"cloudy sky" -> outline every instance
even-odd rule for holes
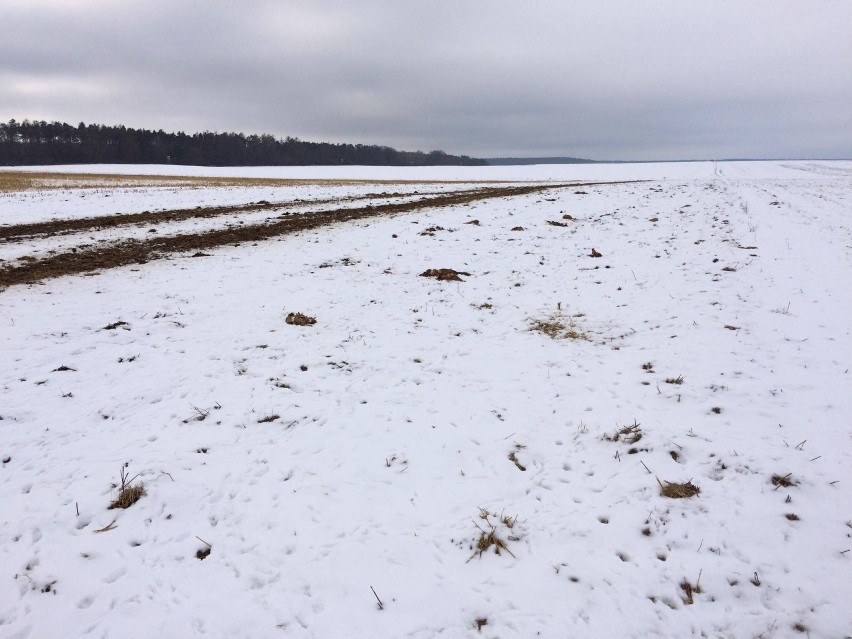
[[[289,135],[308,140],[384,144],[404,149],[442,150],[479,156],[573,156],[600,159],[670,159],[743,157],[852,158],[852,0],[241,0],[0,0],[0,119],[80,121],[190,132],[205,130]]]

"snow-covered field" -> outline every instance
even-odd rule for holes
[[[454,185],[198,189],[160,188],[6,193],[0,199],[0,224],[226,203],[470,188],[478,180],[547,182],[641,180],[645,182],[576,187],[335,225],[251,245],[215,249],[194,260],[184,255],[0,292],[0,638],[364,637],[852,637],[852,162],[714,163],[403,169],[366,167],[226,169],[151,167],[149,172],[315,179],[458,180]],[[129,229],[0,243],[0,260],[139,233]],[[122,471],[143,484],[145,494],[128,509],[110,509]],[[690,498],[666,498],[660,487],[690,482],[701,491]],[[464,281],[437,281],[419,275],[428,268],[456,268]],[[145,167],[58,167],[62,171],[143,173]],[[289,325],[284,317],[296,311],[317,317],[313,326]],[[231,215],[202,228],[238,221]]]

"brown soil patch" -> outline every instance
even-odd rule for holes
[[[294,313],[290,312],[285,319],[286,324],[300,326],[307,326],[316,324],[316,319],[317,318],[305,315],[299,312]]]
[[[442,268],[440,269],[428,269],[419,275],[422,277],[431,277],[441,281],[465,281],[460,278],[461,275],[470,276],[470,273],[466,272],[461,272],[446,268]]]

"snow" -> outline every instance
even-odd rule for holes
[[[250,246],[220,248],[194,260],[182,255],[86,277],[70,277],[0,291],[0,461],[0,578],[0,637],[653,637],[843,637],[852,635],[852,512],[849,284],[852,279],[852,162],[717,163],[453,168],[312,167],[240,169],[123,166],[124,171],[323,179],[602,180],[646,179],[650,182],[579,187],[341,224]],[[122,194],[125,210],[183,207],[195,192],[144,188]],[[0,223],[44,218],[38,195],[19,193],[4,197]],[[147,493],[127,510],[108,510],[123,465]],[[557,320],[588,339],[554,339],[530,328],[536,320]],[[506,550],[474,552],[486,512]],[[657,480],[697,484],[701,492],[688,500],[662,497]],[[418,276],[427,268],[468,271],[462,282],[441,282]],[[258,193],[234,189],[207,193],[206,198],[255,201]],[[643,436],[633,444],[606,439],[636,422]],[[284,316],[296,310],[318,318],[314,326],[287,326]],[[270,202],[298,198],[298,187],[264,189]],[[789,474],[796,486],[774,486],[770,478]],[[1,244],[0,258],[10,259],[18,245]]]

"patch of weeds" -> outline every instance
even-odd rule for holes
[[[557,221],[547,220],[546,222],[548,225],[560,227],[566,227],[569,225],[566,223]]]
[[[485,525],[481,525],[475,521],[473,523],[479,531],[479,535],[474,541],[472,547],[475,552],[468,558],[468,562],[475,557],[480,557],[492,548],[495,554],[500,555],[503,550],[514,558],[515,556],[508,547],[507,542],[520,540],[520,536],[512,532],[518,520],[517,516],[513,518],[502,514],[499,517],[485,509],[480,508],[479,518]],[[497,523],[491,520],[493,518],[497,519]]]
[[[642,369],[648,372],[653,372],[653,362],[647,362],[642,365]]]
[[[269,415],[265,416],[258,420],[258,423],[269,423],[275,421],[280,418],[280,415],[274,413]]]
[[[801,519],[800,518],[797,514],[793,513],[789,513],[785,514],[785,516],[788,520],[793,521],[798,521]]]
[[[683,384],[685,378],[681,375],[677,376],[679,377],[673,378],[666,378],[664,382],[668,384],[679,385]]]
[[[419,275],[422,277],[429,277],[434,278],[440,281],[463,281],[460,276],[470,276],[471,274],[467,272],[460,272],[453,269],[445,268],[441,268],[439,269],[428,269]]]
[[[720,414],[722,411],[723,410],[719,407],[712,407],[710,411],[716,414]]]
[[[286,324],[300,326],[307,326],[316,324],[316,318],[314,317],[308,316],[299,312],[290,312],[285,319]]]
[[[684,483],[680,483],[665,481],[665,483],[658,478],[657,481],[660,486],[662,496],[675,499],[682,498],[690,498],[700,493],[700,488],[693,484],[691,480]]]
[[[124,321],[117,321],[107,325],[101,330],[112,330],[116,329],[120,327],[130,326],[128,322]],[[129,328],[124,330],[130,330]]]
[[[580,329],[576,324],[573,318],[566,318],[559,311],[546,319],[530,319],[530,330],[540,332],[553,339],[568,339],[575,340],[590,341],[588,334]]]
[[[618,430],[612,435],[604,435],[604,440],[612,442],[622,442],[631,445],[642,439],[643,434],[639,424],[634,420],[634,424],[625,426]]]
[[[76,372],[76,369],[74,369],[65,365],[61,365],[61,366],[57,368],[50,372],[67,372],[69,371]]]
[[[493,309],[493,304],[486,302],[478,305],[472,304],[473,307],[480,310],[488,310]]]
[[[475,219],[465,222],[465,224],[480,226],[480,222],[478,219]]]
[[[117,508],[126,509],[136,503],[146,492],[142,483],[133,484],[133,482],[138,476],[138,474],[130,478],[127,473],[125,464],[120,471],[120,484],[117,486],[118,490],[118,494],[115,500],[110,504],[109,509],[113,509]]]
[[[519,231],[523,231],[525,230],[524,227],[520,226],[516,226],[512,228],[511,227],[511,231],[517,232]]]
[[[798,482],[791,477],[792,473],[788,473],[785,475],[773,474],[771,478],[771,482],[774,486],[779,487],[790,487],[798,485]]]
[[[488,624],[488,622],[487,618],[482,617],[484,618],[479,618],[475,619],[476,629],[480,633],[482,628],[483,627]]]

